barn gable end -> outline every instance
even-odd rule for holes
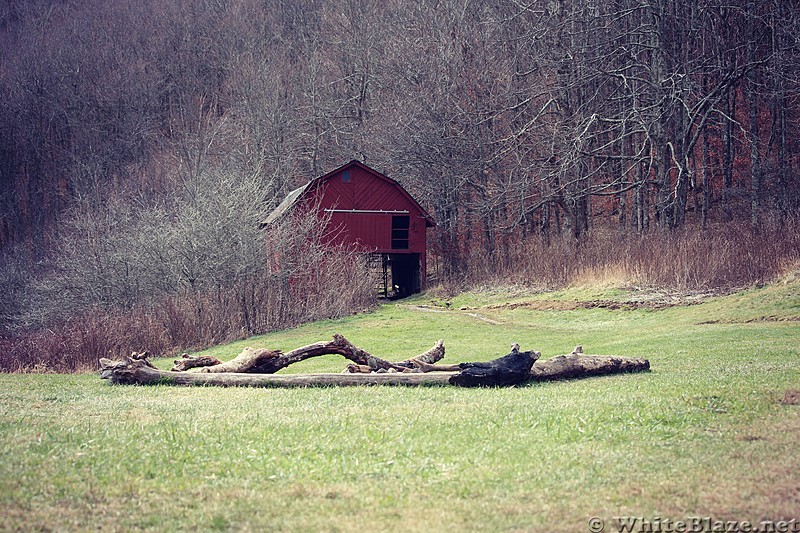
[[[369,255],[372,264],[382,276],[382,291],[385,296],[404,296],[424,289],[427,248],[426,229],[435,225],[433,219],[399,183],[358,161],[354,160],[318,178],[291,192],[286,198],[265,220],[265,225],[271,224],[297,209],[307,212],[316,208],[320,220],[328,220],[329,245],[348,245]]]

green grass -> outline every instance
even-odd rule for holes
[[[544,359],[583,344],[587,352],[648,357],[652,373],[540,384],[511,389],[485,389],[372,387],[291,389],[243,389],[111,386],[94,375],[0,375],[0,530],[135,530],[444,531],[588,531],[588,517],[640,516],[679,519],[705,515],[724,520],[795,518],[800,505],[800,406],[780,405],[785,389],[800,388],[800,284],[791,280],[690,306],[653,310],[584,309],[561,311],[497,307],[504,301],[597,298],[627,300],[627,291],[573,290],[553,295],[498,291],[470,293],[453,298],[450,309],[418,309],[412,305],[431,305],[431,295],[384,306],[370,314],[313,324],[206,351],[227,360],[246,346],[289,349],[341,333],[357,345],[380,356],[399,359],[425,351],[439,338],[446,340],[446,362],[485,360],[506,353],[510,341],[542,351]],[[345,363],[338,357],[323,357],[292,366],[284,372],[340,371]]]

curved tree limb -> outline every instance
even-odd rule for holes
[[[232,360],[223,363],[214,357],[194,357],[184,354],[180,360],[176,360],[171,371],[183,371],[202,366],[201,373],[248,373],[273,374],[290,365],[316,356],[338,354],[353,362],[345,371],[352,373],[368,373],[377,371],[412,372],[419,372],[414,365],[418,362],[434,363],[442,359],[445,353],[444,343],[441,339],[429,350],[415,357],[396,363],[377,357],[354,345],[342,335],[335,334],[332,340],[310,344],[285,353],[274,350],[246,348]]]
[[[366,373],[386,371],[390,372],[394,371],[406,373],[411,373],[428,372],[424,368],[432,365],[443,358],[445,354],[444,342],[440,338],[431,349],[415,357],[396,363],[388,363],[389,366],[384,366],[377,369],[373,368],[368,365],[352,364],[348,365],[343,373]]]

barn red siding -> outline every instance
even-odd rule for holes
[[[418,269],[421,286],[425,285],[426,245],[426,228],[434,225],[433,220],[407,192],[396,182],[356,161],[352,161],[328,174],[318,178],[289,195],[270,217],[278,217],[296,201],[303,206],[303,211],[318,208],[320,220],[328,219],[326,237],[328,244],[350,246],[365,252],[381,253],[402,265],[392,267],[407,269],[419,259]],[[392,248],[392,224],[394,216],[409,216],[407,248]],[[394,241],[396,245],[405,244],[404,239]],[[345,172],[349,178],[342,179]]]
[[[318,204],[321,217],[330,216],[329,231],[331,244],[347,244],[354,245],[363,250],[386,253],[425,253],[426,243],[426,215],[410,197],[395,183],[357,166],[346,167],[327,176],[315,185],[315,193],[307,197],[309,205]],[[393,213],[357,212],[353,213],[341,211],[396,211],[398,216],[406,212],[410,219],[409,238],[409,247],[405,249],[392,249],[391,234]],[[342,181],[342,173],[350,171],[350,178],[348,182]]]

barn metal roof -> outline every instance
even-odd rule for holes
[[[302,186],[290,192],[285,198],[267,217],[262,224],[262,226],[268,226],[278,221],[288,213],[308,189],[347,168],[353,166],[358,166],[396,185],[403,194],[408,197],[424,216],[427,226],[431,227],[436,225],[434,220],[402,186],[394,180],[356,160],[353,160],[348,163],[339,167],[332,171],[322,176],[316,178],[308,182]]]
[[[282,218],[293,206],[311,184],[313,182],[307,182],[306,184],[290,192],[285,198],[267,217],[262,224],[264,226],[273,224]]]

